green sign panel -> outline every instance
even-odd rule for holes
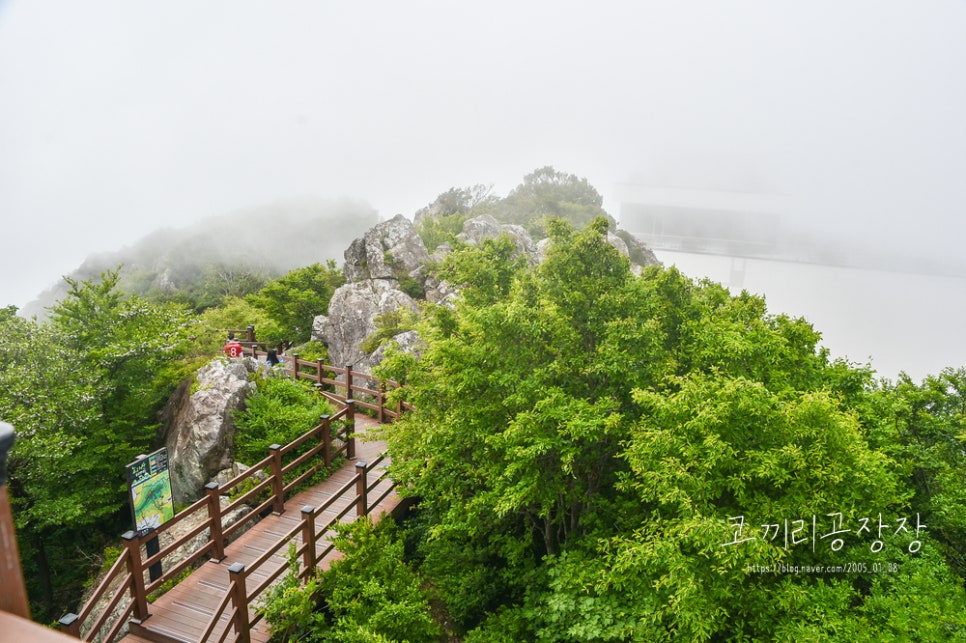
[[[146,532],[158,527],[174,516],[174,512],[166,449],[159,450],[128,465],[128,477],[136,530]]]

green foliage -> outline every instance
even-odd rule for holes
[[[29,582],[35,613],[43,615],[84,583],[72,561],[76,556],[62,553],[83,543],[96,551],[103,546],[101,530],[117,531],[116,518],[128,525],[124,464],[157,445],[158,412],[187,373],[193,329],[188,312],[182,306],[149,303],[137,297],[127,297],[117,289],[118,271],[104,273],[100,280],[79,282],[68,279],[69,295],[50,311],[49,322],[41,324],[4,313],[0,318],[4,340],[0,350],[0,416],[13,424],[19,436],[9,460],[10,490]]]
[[[125,291],[142,295],[147,301],[180,304],[199,313],[222,304],[225,299],[250,295],[258,291],[275,273],[254,268],[239,261],[221,261],[202,264],[193,258],[190,263],[175,266],[166,273],[166,281],[172,281],[177,285],[161,288],[154,285],[160,276],[155,269],[124,273],[120,285]]]
[[[329,404],[305,382],[279,377],[270,377],[260,381],[256,392],[247,399],[246,408],[233,416],[239,429],[235,445],[237,461],[252,463],[259,461],[269,454],[269,446],[273,444],[285,445],[317,425],[322,414],[333,414]]]
[[[431,253],[444,243],[454,246],[458,243],[457,235],[461,233],[465,221],[472,216],[458,211],[452,214],[435,217],[428,217],[420,221],[416,228],[427,250]]]
[[[438,269],[438,274],[441,279],[460,286],[462,298],[472,304],[498,301],[509,294],[510,287],[516,275],[523,271],[525,260],[517,255],[517,248],[509,237],[503,236],[496,239],[486,239],[478,246],[464,246],[458,247],[446,257]]]
[[[316,576],[309,577],[303,584],[299,576],[300,561],[294,541],[288,547],[288,573],[267,591],[256,608],[264,617],[271,627],[271,641],[325,641],[320,634],[326,628],[325,615],[320,612],[320,582]]]
[[[320,359],[327,363],[328,358],[328,349],[324,343],[316,340],[312,340],[301,345],[294,351],[299,353],[300,359],[316,362]]]
[[[309,341],[314,317],[326,313],[332,294],[344,281],[342,271],[337,269],[334,261],[330,260],[325,265],[317,263],[306,267],[293,270],[284,276],[269,283],[256,294],[249,297],[250,302],[263,310],[274,323],[270,333],[258,338],[274,345],[284,341],[299,343]]]
[[[444,243],[457,244],[456,236],[462,232],[463,223],[468,219],[490,211],[499,200],[490,194],[492,187],[478,184],[471,187],[461,188],[453,188],[438,196],[434,202],[419,212],[416,217],[416,229],[428,251],[432,252]]]
[[[230,329],[243,329],[253,324],[256,330],[256,338],[260,341],[267,341],[265,338],[282,336],[283,332],[276,322],[272,320],[266,312],[249,300],[236,297],[226,297],[219,306],[206,310],[199,318],[197,333],[198,351],[207,356],[220,355],[226,339],[226,331]]]
[[[334,543],[343,556],[320,576],[312,576],[303,584],[298,580],[299,562],[294,545],[289,548],[289,572],[266,596],[259,608],[271,626],[272,640],[298,640],[346,643],[389,643],[396,642],[427,643],[442,640],[442,631],[431,617],[428,594],[420,588],[419,578],[403,561],[403,542],[397,537],[392,521],[384,521],[375,526],[366,518],[338,526]]]
[[[948,367],[935,376],[927,376],[919,386],[903,374],[895,384],[883,384],[867,407],[867,420],[875,442],[893,457],[899,474],[905,479],[914,493],[910,508],[920,513],[932,536],[936,538],[947,560],[959,576],[966,579],[966,449],[966,368],[952,369]]]
[[[521,184],[511,191],[507,197],[494,207],[493,214],[500,222],[523,225],[535,237],[547,236],[546,223],[548,219],[562,219],[577,227],[582,227],[599,217],[604,217],[610,223],[615,223],[602,208],[603,199],[599,192],[583,178],[557,171],[553,167],[547,166],[535,170],[526,176]]]
[[[414,329],[418,318],[415,314],[405,308],[379,314],[375,319],[376,331],[365,339],[360,346],[363,352],[370,354],[377,350],[383,342],[403,332]]]
[[[402,291],[414,299],[425,299],[425,291],[422,283],[418,280],[408,275],[402,275],[399,279],[399,286]]]
[[[412,643],[439,641],[443,632],[431,617],[428,596],[420,587],[420,579],[403,561],[403,542],[396,536],[393,523],[387,519],[374,526],[367,517],[339,527],[339,534],[334,540],[336,547],[344,556],[341,560],[335,561],[329,571],[323,574],[321,584],[327,611],[331,616],[331,633],[324,640],[339,641],[345,643],[367,641],[408,641]]]
[[[607,219],[596,219],[579,232],[551,219],[545,227],[552,241],[545,261],[535,269],[500,264],[500,245],[455,251],[443,266],[447,278],[464,286],[455,308],[430,307],[418,330],[427,347],[419,361],[392,354],[379,372],[407,381],[407,394],[417,410],[386,432],[402,492],[420,497],[425,534],[415,548],[424,572],[470,640],[598,641],[661,640],[916,640],[905,626],[920,618],[933,619],[918,641],[962,637],[963,582],[954,573],[962,549],[962,413],[966,379],[953,372],[921,386],[874,391],[868,371],[830,362],[818,345],[820,335],[804,320],[768,314],[763,299],[656,267],[635,278],[626,259],[606,243]],[[838,514],[853,534],[835,551],[824,540],[815,547],[789,547],[768,537],[763,525],[815,519],[827,528]],[[879,556],[855,533],[861,517],[915,520],[917,510],[928,526],[919,539],[923,553],[912,553],[909,534],[891,534]],[[850,562],[895,565],[894,575],[756,573],[753,569],[779,565],[811,569]],[[730,545],[740,519],[749,541]]]

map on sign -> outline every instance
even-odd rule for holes
[[[166,449],[161,449],[128,465],[128,476],[135,523],[137,531],[147,531],[156,528],[174,516],[174,510]]]

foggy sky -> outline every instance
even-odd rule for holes
[[[348,196],[368,200],[384,218],[413,212],[450,187],[489,182],[503,196],[530,171],[545,164],[586,178],[603,193],[607,210],[619,217],[614,186],[632,179],[655,185],[769,192],[790,196],[802,221],[889,246],[958,256],[966,191],[966,3],[959,1],[794,1],[490,2],[253,2],[0,0],[0,212],[5,242],[0,258],[0,305],[21,305],[74,268],[91,252],[116,249],[163,225],[184,226],[205,217],[291,198]]]

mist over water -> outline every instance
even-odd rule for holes
[[[962,321],[966,316],[966,278],[851,268],[662,251],[655,252],[666,266],[675,265],[685,274],[695,279],[707,278],[729,287],[734,295],[743,289],[765,296],[769,313],[804,317],[822,336],[821,345],[829,349],[833,358],[844,358],[853,363],[870,364],[879,376],[894,380],[902,371],[917,381],[944,368],[966,366],[966,335],[962,331]]]

